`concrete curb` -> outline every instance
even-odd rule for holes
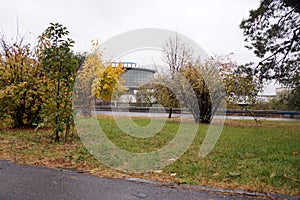
[[[147,184],[151,184],[157,186],[164,186],[174,188],[179,188],[193,190],[197,190],[221,194],[231,194],[237,196],[242,196],[255,197],[265,199],[279,199],[296,200],[300,200],[300,196],[291,196],[280,194],[268,193],[256,192],[252,192],[244,190],[238,189],[220,188],[208,186],[195,185],[181,184],[172,183],[170,182],[166,183],[154,181],[138,178],[125,178],[125,180],[126,180],[143,183]]]

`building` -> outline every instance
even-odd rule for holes
[[[149,67],[149,65],[147,66],[138,65],[137,63],[133,62],[122,62],[122,66],[126,69],[122,77],[125,81],[125,87],[129,88],[127,89],[126,94],[121,97],[119,101],[128,102],[135,102],[135,100],[134,93],[135,95],[138,88],[138,87],[144,84],[149,82],[157,71],[153,68]],[[114,61],[113,66],[117,66],[119,63]]]

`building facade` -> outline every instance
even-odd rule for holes
[[[157,71],[153,69],[149,69],[149,67],[141,66],[134,62],[122,62],[122,66],[126,69],[122,77],[125,82],[124,86],[128,88],[125,95],[123,95],[120,99],[120,101],[130,101],[128,100],[129,98],[131,102],[136,102],[134,95],[140,86],[149,82]],[[118,65],[120,63],[114,62],[113,65],[114,66]]]

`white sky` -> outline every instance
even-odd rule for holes
[[[0,13],[0,29],[8,38],[16,36],[16,30],[18,25],[21,35],[27,34],[27,39],[32,41],[48,27],[50,22],[56,22],[61,23],[69,29],[71,38],[75,40],[75,51],[80,51],[89,50],[91,40],[97,38],[102,42],[114,36],[123,32],[141,28],[160,28],[167,29],[178,32],[187,36],[196,42],[210,55],[217,54],[221,55],[233,52],[235,54],[234,58],[241,64],[251,61],[257,61],[253,53],[244,47],[242,31],[239,27],[241,20],[248,17],[250,9],[256,9],[259,5],[259,0],[187,0],[183,1],[175,0],[110,0],[106,1],[102,0],[53,0],[49,1],[37,0],[10,0],[1,2]],[[264,93],[274,93],[274,89],[270,87]]]

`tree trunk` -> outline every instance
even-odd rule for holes
[[[69,136],[70,128],[70,124],[69,121],[66,125],[65,135],[64,140],[65,143],[67,139],[68,134]]]
[[[168,118],[171,118],[172,117],[172,113],[173,109],[171,108],[169,108],[169,113]]]
[[[59,78],[58,83],[56,95],[57,99],[56,97],[56,110],[55,123],[54,127],[55,125],[55,131],[54,129],[55,135],[55,141],[58,142],[59,142],[59,134],[61,126],[61,123],[59,118],[60,112],[59,114],[60,110],[60,95],[59,97],[60,93],[60,80]]]
[[[15,111],[14,116],[13,127],[17,128],[24,127],[23,114],[23,112],[21,108],[19,108]]]

